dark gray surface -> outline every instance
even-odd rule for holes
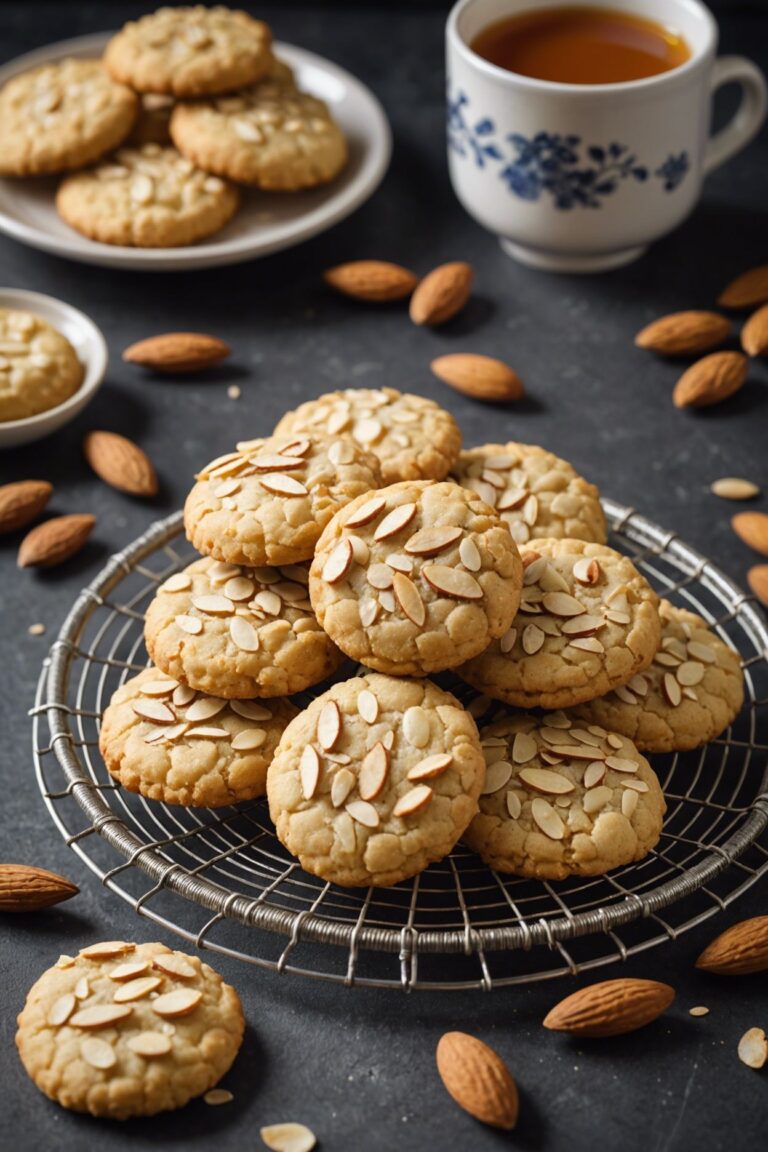
[[[0,238],[1,283],[48,292],[82,307],[104,329],[113,357],[106,386],[79,421],[51,440],[0,456],[1,480],[45,476],[57,486],[51,512],[93,511],[99,519],[93,541],[76,561],[44,576],[15,571],[16,537],[0,540],[3,791],[0,858],[37,863],[64,872],[83,888],[78,900],[47,914],[1,921],[2,998],[0,1148],[5,1150],[175,1147],[241,1150],[259,1147],[258,1126],[292,1117],[310,1124],[327,1150],[521,1147],[573,1152],[593,1146],[608,1150],[748,1149],[765,1144],[767,1079],[737,1063],[735,1045],[747,1026],[768,1026],[768,997],[760,977],[729,983],[693,975],[693,958],[718,927],[765,910],[765,889],[759,887],[716,921],[613,972],[667,979],[678,989],[678,1001],[664,1020],[628,1039],[584,1047],[542,1031],[539,1022],[552,1003],[575,986],[574,982],[483,994],[418,994],[350,990],[265,974],[226,960],[213,961],[242,994],[249,1027],[245,1047],[227,1081],[236,1102],[218,1110],[196,1103],[181,1113],[120,1126],[66,1114],[40,1096],[25,1077],[13,1049],[14,1019],[31,980],[62,952],[101,937],[156,938],[159,932],[106,891],[57,837],[33,782],[27,717],[42,656],[75,595],[108,555],[181,503],[194,468],[241,436],[266,434],[286,407],[335,386],[389,384],[430,395],[450,405],[470,443],[499,436],[545,444],[573,461],[607,493],[677,531],[741,582],[753,557],[727,525],[731,508],[708,494],[708,483],[722,474],[745,475],[767,486],[768,371],[760,364],[737,399],[698,416],[673,410],[669,395],[678,370],[632,348],[632,335],[647,320],[670,309],[710,306],[722,283],[768,253],[768,135],[709,180],[702,206],[684,227],[634,267],[596,279],[554,278],[515,266],[460,210],[447,185],[443,149],[441,10],[420,8],[292,7],[271,4],[261,9],[279,37],[321,52],[353,70],[379,93],[391,118],[396,142],[393,166],[379,193],[354,218],[304,247],[249,266],[185,275],[122,274],[57,261]],[[373,256],[401,260],[422,272],[443,259],[469,259],[477,269],[477,292],[462,318],[438,333],[414,329],[400,308],[367,309],[326,294],[318,278],[323,268],[342,259]],[[443,1030],[456,1027],[475,1031],[506,1056],[522,1089],[521,1125],[511,1139],[480,1127],[459,1112],[445,1095],[434,1071],[434,1044]],[[207,329],[233,343],[231,364],[204,380],[186,383],[142,377],[119,361],[124,345],[159,330]],[[115,26],[142,5],[46,3],[0,4],[0,54],[6,59],[47,41]],[[88,474],[78,448],[85,429],[118,429],[142,443],[158,466],[163,492],[150,508],[109,490]],[[476,350],[507,358],[525,380],[529,399],[509,411],[486,408],[444,391],[427,371],[431,357],[450,350]],[[768,65],[768,21],[758,6],[722,5],[722,51],[747,53]],[[697,1002],[711,1006],[710,1016],[693,1021],[686,1010]],[[48,629],[44,638],[28,637],[27,626],[41,620]],[[225,395],[231,381],[243,388],[238,402]]]

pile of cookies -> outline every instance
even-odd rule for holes
[[[0,176],[26,176],[66,173],[55,200],[61,219],[84,235],[104,243],[144,247],[171,247],[191,244],[220,230],[236,212],[240,198],[237,185],[286,193],[331,182],[347,163],[347,142],[324,103],[299,89],[289,66],[272,55],[270,27],[241,11],[202,6],[163,8],[127,25],[109,42],[102,60],[69,58],[37,67],[12,79],[0,92]]]
[[[609,548],[598,492],[565,461],[542,448],[511,442],[464,450],[454,417],[430,400],[392,390],[351,389],[318,397],[283,417],[270,438],[242,442],[203,468],[185,503],[185,529],[200,558],[162,583],[146,612],[145,639],[153,665],[119,688],[103,716],[100,745],[108,769],[126,788],[165,802],[213,807],[266,795],[278,838],[309,872],[343,885],[394,885],[447,855],[460,838],[498,871],[549,879],[595,874],[643,858],[659,840],[666,801],[645,753],[691,748],[716,738],[738,714],[744,697],[739,657],[693,614],[662,601],[628,558]],[[448,670],[505,707],[479,732],[474,717],[484,715],[491,700],[476,698],[468,709],[429,677]],[[346,656],[360,664],[356,675],[335,682],[301,711],[288,698],[338,672]]]

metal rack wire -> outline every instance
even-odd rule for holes
[[[421,875],[392,889],[346,890],[307,875],[276,841],[264,800],[212,812],[168,806],[127,793],[113,782],[98,755],[98,724],[104,705],[118,685],[147,664],[142,635],[143,613],[158,584],[194,558],[181,537],[181,513],[159,522],[111,561],[77,599],[44,663],[32,712],[35,766],[41,792],[59,832],[105,885],[145,917],[202,948],[223,952],[259,967],[352,985],[429,989],[485,989],[546,979],[610,964],[671,939],[727,906],[768,870],[768,847],[760,841],[768,823],[768,629],[758,606],[702,556],[632,510],[605,499],[612,545],[629,554],[662,595],[702,615],[742,656],[746,687],[746,705],[732,728],[707,747],[692,752],[652,758],[670,806],[660,844],[644,860],[601,877],[551,883],[524,880],[495,873],[462,846]],[[478,716],[496,707],[450,677],[447,683]]]

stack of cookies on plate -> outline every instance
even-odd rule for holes
[[[62,219],[82,234],[108,244],[147,247],[173,247],[191,244],[220,230],[236,212],[240,199],[238,184],[275,192],[291,192],[328,183],[338,175],[348,159],[345,139],[324,102],[300,90],[289,66],[272,55],[270,27],[244,13],[221,6],[164,8],[127,25],[109,42],[102,60],[69,58],[43,65],[15,77],[0,91],[0,176],[26,176],[65,173],[55,201]]]
[[[447,855],[460,838],[499,871],[544,878],[599,874],[643,857],[659,840],[666,805],[659,782],[643,753],[691,748],[715,738],[740,711],[743,695],[739,657],[696,616],[659,599],[631,560],[608,547],[599,493],[566,462],[541,448],[510,442],[461,451],[461,434],[452,416],[429,400],[391,390],[354,389],[322,396],[285,415],[270,438],[242,443],[204,468],[185,502],[185,531],[203,557],[165,581],[146,612],[145,640],[154,665],[118,689],[102,720],[101,749],[110,772],[128,788],[167,802],[215,807],[266,794],[278,837],[309,872],[344,885],[393,885]],[[341,667],[345,656],[361,665],[352,679],[338,679],[301,711],[287,697],[318,684]],[[482,693],[469,708],[429,677],[449,669]],[[474,716],[484,716],[493,699],[506,705],[479,733]]]

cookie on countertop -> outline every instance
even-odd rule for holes
[[[0,422],[23,419],[56,407],[74,394],[83,382],[84,370],[73,347],[65,336],[33,313],[19,310],[0,309]]]
[[[508,631],[520,602],[522,563],[507,527],[476,494],[451,482],[407,481],[362,496],[336,514],[321,536],[310,571],[310,599],[322,627],[348,656],[374,669],[394,675],[423,675],[459,665]]]
[[[165,674],[213,696],[236,700],[288,696],[322,681],[339,667],[344,657],[319,626],[307,595],[308,566],[246,569],[206,558],[196,561],[164,582],[147,608],[145,623],[145,644],[154,663]]]
[[[519,614],[508,632],[457,672],[480,692],[520,708],[562,709],[594,698],[630,680],[649,666],[659,645],[661,631],[657,595],[628,558],[607,547],[569,539],[533,539],[522,551],[524,574]]]
[[[350,443],[337,443],[327,437],[275,436],[265,439],[240,442],[234,451],[213,461],[201,471],[185,502],[184,521],[187,537],[197,550],[224,562],[254,566],[292,564],[311,559],[322,530],[338,510],[358,496],[381,486],[379,465],[374,455]]]
[[[662,626],[661,643],[652,663],[623,686],[573,710],[575,715],[585,722],[602,725],[631,738],[641,751],[656,752],[682,751],[698,747],[715,739],[731,724],[741,709],[745,697],[740,655],[712,632],[702,618],[663,599],[659,607]]]
[[[245,1021],[237,992],[200,958],[170,949],[159,943],[134,944],[122,941],[105,941],[83,948],[77,957],[63,956],[34,983],[19,1017],[16,1044],[26,1072],[45,1095],[67,1109],[120,1120],[178,1108],[212,1088],[230,1068],[242,1043]]]
[[[99,747],[109,772],[128,790],[169,804],[213,808],[252,799],[265,794],[267,769],[285,727],[299,712],[289,700],[278,698],[263,704],[254,700],[236,701],[203,695],[152,667],[127,680],[113,695],[104,713],[100,730]]]
[[[265,23],[254,19],[245,12],[221,6],[208,7],[198,5],[190,7],[164,7],[135,21],[128,22],[108,43],[103,62],[113,77],[139,92],[169,93],[182,98],[225,92],[253,83],[268,72],[272,62],[270,29]]]
[[[559,880],[573,875],[594,876],[644,858],[659,840],[666,804],[656,774],[631,741],[594,724],[583,728],[560,711],[536,717],[520,714],[505,718],[480,731],[488,770],[479,803],[480,808],[463,839],[494,870],[540,879]]]
[[[267,191],[296,191],[315,187],[332,181],[346,164],[348,152],[345,137],[323,101],[297,89],[292,77],[281,81],[271,75],[251,86],[232,94],[177,105],[171,118],[170,133],[177,148],[192,161],[210,172]]]
[[[403,480],[444,479],[458,457],[461,445],[461,433],[452,415],[429,399],[388,388],[375,389],[348,389],[322,395],[285,414],[275,429],[275,434],[327,435],[353,441],[359,446],[374,453],[379,458],[384,482],[390,484]]]
[[[541,447],[515,442],[488,444],[462,451],[451,472],[453,479],[476,492],[509,523],[512,536],[519,545],[526,544],[532,537],[571,538],[601,544],[606,543],[606,526],[597,488],[579,475],[568,462]]]
[[[69,58],[57,62],[45,64],[12,78],[0,91],[0,175],[22,176],[56,173],[90,164],[123,142],[131,130],[138,112],[137,96],[128,88],[112,80],[97,60]]]
[[[286,728],[268,773],[267,787],[270,811],[279,839],[307,871],[344,886],[393,885],[412,876],[449,853],[477,811],[477,799],[484,780],[485,767],[475,722],[454,697],[427,680],[415,681],[370,674],[337,684],[319,697]]]

